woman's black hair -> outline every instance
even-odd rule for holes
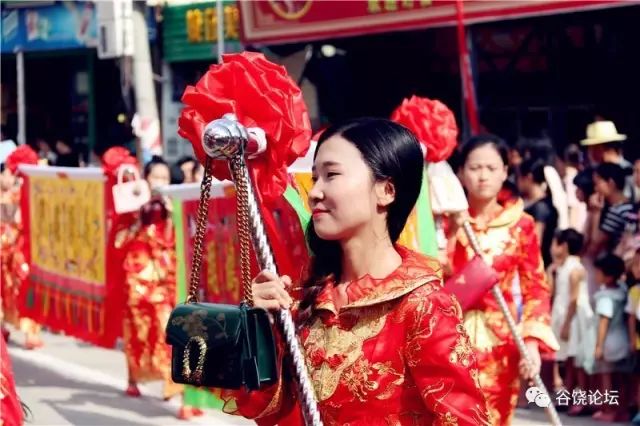
[[[162,165],[166,166],[170,171],[170,168],[168,164],[162,157],[154,155],[149,162],[145,164],[144,171],[144,178],[147,178],[151,172],[154,167],[158,165]]]
[[[170,180],[171,184],[179,184],[184,183],[185,179],[185,177],[184,173],[179,165],[180,164],[174,164],[170,169]]]
[[[623,260],[619,257],[613,254],[609,253],[605,253],[596,259],[594,263],[594,267],[599,270],[607,277],[613,278],[614,280],[618,280],[622,276],[625,271],[625,265]]]
[[[523,140],[524,148],[526,152],[525,159],[529,159],[542,161],[546,165],[554,165],[557,158],[557,154],[551,139],[547,137],[537,137],[533,138],[528,138]]]
[[[582,250],[584,242],[584,237],[579,232],[572,228],[566,228],[568,229],[558,230],[555,233],[554,238],[558,244],[567,244],[568,251],[570,255],[578,255]]]
[[[581,190],[586,198],[589,198],[594,192],[593,169],[587,169],[579,172],[573,179],[573,183],[577,188]]]
[[[534,182],[538,184],[542,184],[546,182],[544,172],[545,163],[539,159],[530,158],[522,162],[519,167],[518,170],[520,176],[523,177],[530,175],[532,176]]]
[[[391,241],[395,243],[399,237],[414,206],[420,193],[424,163],[422,151],[415,135],[406,128],[389,120],[377,118],[361,118],[347,121],[329,128],[322,133],[317,144],[316,155],[324,142],[333,136],[340,135],[355,146],[370,169],[375,181],[389,180],[395,187],[395,200],[388,206],[387,217],[387,228]],[[303,295],[299,308],[298,324],[303,325],[313,317],[315,300],[324,287],[331,282],[339,283],[342,273],[342,251],[339,241],[322,240],[317,234],[311,220],[306,231],[307,242],[313,254],[308,274],[303,283]]]
[[[485,134],[472,137],[465,142],[460,148],[456,157],[456,169],[462,168],[468,159],[469,155],[475,150],[486,145],[490,145],[494,147],[500,156],[505,166],[509,164],[508,159],[509,148],[506,142],[498,136],[490,134]]]
[[[626,179],[627,173],[622,167],[617,164],[609,163],[605,162],[598,165],[594,171],[594,173],[604,180],[606,181],[611,180],[613,181],[617,189],[621,191],[625,189]]]

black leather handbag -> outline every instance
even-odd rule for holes
[[[238,226],[246,228],[239,230],[241,250],[241,267],[245,301],[238,305],[199,303],[198,296],[204,239],[208,217],[208,208],[212,177],[207,163],[201,189],[190,281],[189,295],[186,302],[175,307],[170,316],[166,330],[167,343],[172,346],[172,359],[171,364],[172,380],[177,383],[199,386],[233,389],[245,388],[253,390],[275,382],[278,376],[274,335],[269,316],[265,310],[251,307],[252,299],[250,281],[248,215],[243,191],[237,190],[238,208]]]

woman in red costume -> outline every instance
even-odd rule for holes
[[[0,339],[0,426],[23,426],[23,408],[16,392],[11,362],[4,339]]]
[[[533,218],[523,212],[523,200],[512,198],[500,203],[498,196],[507,177],[508,148],[505,143],[495,136],[481,136],[470,139],[461,149],[459,175],[467,193],[471,223],[479,240],[485,260],[497,271],[500,279],[499,284],[514,318],[518,318],[513,288],[516,276],[521,290],[523,311],[520,320],[520,329],[534,364],[531,369],[522,361],[504,316],[492,295],[488,293],[464,314],[464,325],[477,354],[480,371],[479,378],[490,408],[493,425],[507,425],[511,423],[520,388],[519,376],[528,380],[540,371],[540,353],[555,351],[559,347],[550,327],[550,288],[546,280]],[[459,271],[475,255],[462,229],[452,229],[449,243],[453,273]]]
[[[402,126],[383,119],[358,119],[325,130],[318,143],[313,168],[314,185],[309,194],[309,202],[314,214],[306,234],[313,256],[306,277],[294,286],[288,276],[279,277],[264,271],[254,279],[253,288],[255,305],[270,310],[292,307],[310,376],[318,399],[320,413],[325,425],[486,425],[490,424],[485,399],[479,387],[476,359],[462,324],[462,311],[457,301],[443,290],[441,268],[436,260],[414,252],[395,244],[418,197],[422,179],[423,156],[416,137]],[[225,411],[254,419],[261,425],[302,425],[302,421],[292,382],[285,370],[278,383],[259,391],[233,391],[226,394]]]
[[[24,239],[20,209],[21,193],[21,181],[18,170],[20,164],[36,165],[38,161],[38,154],[27,145],[22,145],[10,154],[3,165],[0,181],[0,223],[1,237],[0,244],[1,276],[2,320],[14,326],[25,334],[25,348],[34,349],[43,345],[39,335],[40,325],[28,318],[21,318],[18,310],[20,289],[24,280],[28,277],[29,267],[23,252]],[[3,327],[3,334],[8,337],[8,331]]]
[[[122,249],[126,289],[124,324],[124,349],[128,368],[129,384],[126,394],[133,397],[141,396],[137,383],[155,380],[164,380],[163,398],[167,400],[181,393],[183,388],[171,381],[170,368],[171,352],[165,341],[165,328],[171,311],[176,302],[176,268],[175,235],[167,201],[156,195],[142,207],[137,222],[117,236],[116,245]],[[161,158],[155,157],[145,166],[144,175],[152,193],[162,186],[170,184],[170,171],[168,166]],[[201,415],[202,411],[196,408],[183,406],[178,414],[179,418],[186,419],[196,415]]]

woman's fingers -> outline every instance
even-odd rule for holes
[[[254,278],[253,282],[256,283],[265,283],[271,281],[278,281],[279,279],[278,275],[272,272],[267,270],[263,270]]]
[[[280,283],[270,283],[268,284],[256,285],[254,289],[254,298],[257,296],[264,299],[271,300],[278,300],[287,305],[290,301],[290,297],[286,291],[281,285]]]
[[[281,280],[284,284],[286,288],[290,288],[292,284],[292,281],[290,277],[286,275],[284,275],[280,277]]]
[[[259,304],[255,304],[255,300],[254,302],[255,306],[266,310],[275,311],[281,309],[280,303],[276,300],[261,300]]]
[[[519,372],[522,378],[528,380],[533,379],[535,375],[539,373],[539,366],[535,365],[535,363],[531,365],[524,360],[520,360],[519,367]]]
[[[261,308],[274,310],[283,309],[288,309],[293,302],[286,289],[291,283],[290,278],[285,276],[279,277],[274,273],[267,271],[262,271],[254,280],[252,285],[253,293],[254,305]]]

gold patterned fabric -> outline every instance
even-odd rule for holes
[[[300,337],[308,368],[316,393],[324,425],[489,425],[486,402],[479,388],[476,359],[463,326],[461,309],[455,298],[443,290],[439,264],[435,260],[398,246],[403,261],[401,266],[385,279],[374,279],[368,276],[347,284],[348,304],[336,309],[334,285],[328,284],[316,299],[318,315],[306,326],[302,327]],[[284,362],[285,370],[280,382],[267,389],[255,392],[227,392],[225,411],[255,419],[258,424],[299,425],[303,424],[287,368]]]

